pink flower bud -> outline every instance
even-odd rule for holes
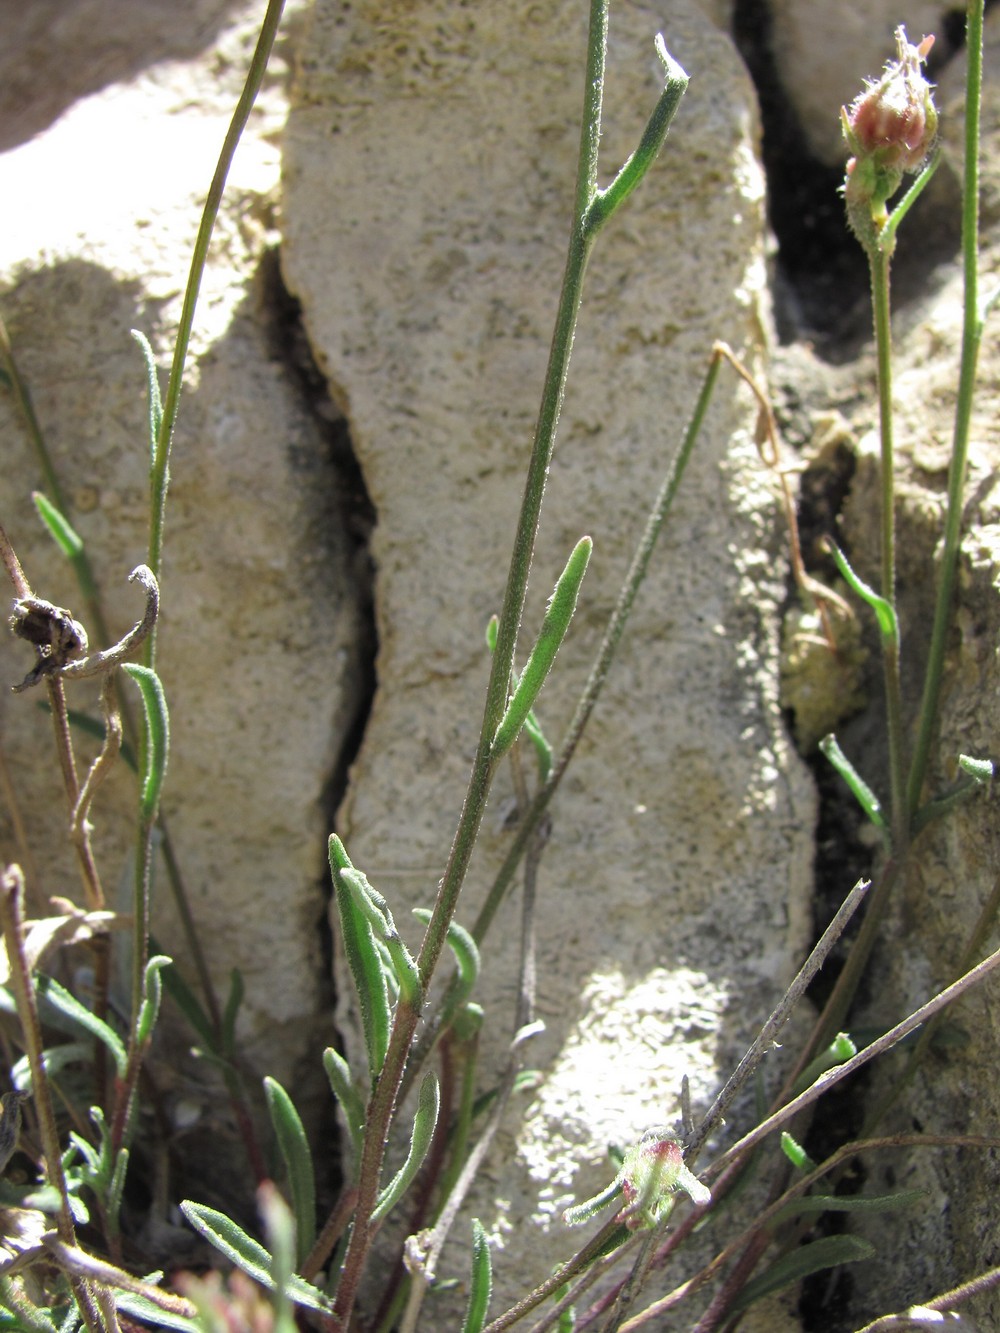
[[[886,219],[886,202],[898,188],[905,173],[919,171],[933,146],[937,131],[938,115],[932,97],[932,86],[925,80],[921,67],[935,40],[925,36],[916,47],[909,44],[903,26],[896,29],[897,60],[888,64],[878,83],[868,82],[864,91],[854,100],[849,111],[842,108],[841,116],[845,137],[854,156],[848,161],[844,191],[851,225],[863,240],[873,219],[878,225]]]
[[[681,1146],[677,1140],[661,1131],[656,1130],[646,1133],[641,1140],[626,1152],[619,1177],[625,1204],[618,1217],[631,1231],[652,1227],[671,1204],[674,1191],[681,1188],[697,1205],[704,1205],[711,1201],[710,1192],[684,1164]]]

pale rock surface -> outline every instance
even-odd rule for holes
[[[306,1057],[311,1070],[331,1029],[320,941],[324,908],[322,795],[357,704],[358,598],[351,586],[354,551],[340,520],[328,441],[272,346],[267,290],[274,285],[274,201],[279,172],[277,134],[285,114],[283,63],[279,53],[233,169],[201,296],[174,449],[166,531],[159,666],[171,711],[172,747],[163,803],[201,937],[224,999],[234,966],[246,980],[240,1044],[259,1068],[293,1084]],[[64,6],[42,41],[26,11],[21,73],[32,72],[5,127],[13,140],[0,160],[0,187],[8,205],[0,240],[3,314],[70,504],[70,513],[97,572],[116,635],[140,615],[141,599],[125,578],[146,555],[148,443],[145,373],[130,327],[150,336],[165,375],[201,207],[256,38],[261,6],[201,3],[152,24],[149,7],[122,5],[118,52],[91,28],[114,17],[105,5]],[[0,824],[5,858],[26,860],[33,895],[78,894],[79,875],[65,845],[65,810],[49,723],[30,695],[8,693],[32,663],[31,651],[5,633],[0,639],[0,720],[4,748],[33,857],[16,840],[7,801]],[[67,566],[44,535],[28,496],[43,480],[8,392],[0,396],[2,517],[36,593],[79,612],[80,600]],[[93,813],[97,855],[108,897],[129,911],[135,786],[122,767],[99,794]],[[160,865],[155,926],[160,945],[196,983]],[[170,1096],[209,1120],[225,1119],[225,1103],[164,1073]],[[96,713],[96,690],[92,681],[71,690],[70,706]],[[12,50],[21,28],[4,29]]]
[[[377,570],[379,692],[338,825],[353,860],[389,898],[397,923],[414,948],[421,937],[408,909],[431,904],[449,847],[476,741],[487,671],[483,629],[498,606],[560,280],[575,175],[586,17],[576,2],[462,11],[447,3],[338,5],[321,0],[302,46],[300,79],[285,138],[283,272],[302,304],[312,346],[344,411],[378,516],[372,547]],[[754,406],[724,373],[677,510],[643,589],[605,697],[554,809],[554,830],[541,867],[538,910],[538,1014],[548,1028],[527,1055],[544,1076],[533,1098],[515,1104],[471,1206],[496,1243],[496,1311],[575,1247],[560,1211],[608,1181],[607,1149],[677,1116],[680,1079],[688,1074],[696,1107],[704,1105],[789,976],[807,927],[813,797],[780,720],[776,697],[777,609],[784,593],[785,539],[771,479],[753,446]],[[600,241],[593,257],[535,561],[522,653],[571,546],[586,531],[596,545],[576,622],[538,709],[554,741],[563,730],[650,501],[697,394],[713,339],[724,336],[752,360],[762,351],[763,217],[754,97],[731,45],[688,0],[656,5],[616,4],[612,18],[601,175],[607,181],[630,151],[661,86],[652,40],[659,29],[693,78],[660,161]],[[509,902],[488,941],[480,996],[487,1010],[483,1069],[493,1068],[510,1040],[519,912]],[[500,776],[458,920],[470,924],[510,839],[511,779]],[[350,996],[341,982],[341,1015],[349,1032]]]
[[[275,359],[260,257],[282,235],[286,275],[304,300],[311,340],[345,412],[375,505],[380,690],[339,827],[416,947],[408,906],[429,903],[443,865],[476,738],[486,668],[481,628],[497,605],[559,281],[573,180],[583,45],[582,7],[559,1],[518,7],[501,33],[485,6],[365,4],[336,28],[325,0],[308,28],[297,3],[235,168],[203,296],[175,446],[161,651],[176,740],[164,798],[220,982],[235,962],[248,977],[243,1034],[261,1069],[295,1080],[330,1033],[316,923],[324,907],[322,795],[356,700],[360,620],[325,432]],[[717,1086],[799,955],[808,929],[813,801],[776,712],[778,607],[785,593],[784,541],[771,482],[755,460],[752,406],[723,376],[701,448],[576,767],[559,796],[541,879],[539,1012],[548,1029],[528,1050],[545,1080],[515,1108],[474,1207],[499,1245],[500,1301],[573,1247],[558,1214],[608,1180],[604,1148],[676,1116],[676,1088],[688,1073],[697,1110]],[[201,199],[245,68],[260,6],[197,0],[150,8],[122,0],[34,0],[6,30],[0,58],[0,179],[9,207],[0,239],[1,306],[120,632],[139,612],[125,575],[145,555],[145,415],[141,364],[127,329],[144,327],[166,365]],[[585,529],[597,543],[576,623],[539,710],[558,740],[652,492],[694,398],[710,343],[718,335],[760,358],[766,303],[754,97],[719,24],[730,6],[677,2],[613,6],[603,179],[631,149],[658,88],[652,36],[660,28],[693,79],[661,161],[596,248],[550,485],[525,632],[529,636],[570,546]],[[888,1022],[947,982],[1000,863],[994,794],[931,836],[879,963],[873,1022]],[[1000,567],[994,349],[985,338],[958,611],[936,785],[958,751],[996,754]],[[882,1262],[854,1268],[860,1317],[926,1297],[994,1262],[997,1178],[987,1157],[965,1150],[905,1167],[933,1189],[927,1206],[877,1228]],[[952,278],[901,323],[903,629],[918,654],[941,504],[958,312]],[[774,4],[778,65],[820,152],[840,160],[835,111],[892,52],[892,27],[938,32],[942,5]],[[956,1014],[970,1045],[934,1055],[930,1079],[907,1100],[901,1125],[991,1133],[997,1034],[989,988]],[[73,892],[78,876],[62,847],[61,797],[31,698],[0,698],[0,729],[46,892]],[[6,394],[0,396],[1,510],[36,589],[72,607],[73,585],[26,505],[38,478]],[[511,903],[498,921],[484,980],[490,1068],[508,1040],[518,913]],[[99,797],[96,845],[111,893],[127,871],[133,788],[123,773]],[[511,788],[503,776],[460,918],[469,921],[507,844]],[[860,568],[872,573],[873,469],[865,447],[843,525]],[[814,365],[817,411],[871,392],[866,362],[853,371]],[[288,46],[300,46],[302,69],[287,141],[284,218],[274,215]],[[879,703],[855,728],[858,762],[877,765]],[[992,150],[984,166],[984,224],[996,225],[998,166]],[[27,651],[1,641],[0,680],[23,676]],[[156,925],[169,952],[180,939],[167,911]],[[3,855],[23,857],[3,808]],[[991,143],[1000,114],[989,88],[983,115]],[[339,972],[340,1020],[349,1033],[348,981]],[[957,69],[941,75],[943,99],[955,104]],[[215,1138],[213,1168],[233,1155]],[[794,1326],[794,1302],[771,1325]],[[948,153],[961,138],[945,116]]]

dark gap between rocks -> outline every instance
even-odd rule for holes
[[[777,330],[782,344],[808,339],[820,357],[838,365],[854,359],[871,338],[867,259],[847,225],[840,189],[844,175],[844,165],[829,166],[814,157],[782,83],[774,52],[770,0],[735,0],[732,25],[734,39],[756,87],[762,122],[762,156],[767,180],[769,220],[778,245],[772,286]],[[894,307],[897,311],[926,292],[935,267],[956,255],[960,241],[956,194],[940,171],[901,228],[893,264]],[[926,66],[931,80],[964,42],[964,17],[949,14]],[[857,90],[861,91],[866,77],[876,78],[881,69],[857,70]]]
[[[775,406],[787,445],[800,450],[809,445],[817,410],[827,406],[849,410],[846,403],[828,400],[822,374],[810,384],[809,357],[799,367],[794,345],[806,343],[813,355],[831,366],[857,366],[855,392],[871,378],[862,363],[871,357],[871,315],[867,258],[847,226],[842,198],[843,164],[831,167],[812,156],[782,83],[774,50],[770,0],[734,0],[733,36],[755,84],[761,112],[763,163],[767,180],[769,220],[778,246],[771,280],[779,344],[775,365]],[[816,751],[804,756],[816,784],[819,805],[815,842],[815,934],[817,939],[854,883],[872,872],[873,844],[858,806],[830,766]],[[927,292],[936,279],[935,268],[956,256],[960,243],[957,187],[940,171],[901,229],[893,267],[893,307],[897,313]],[[854,471],[854,456],[846,448],[840,456],[813,459],[801,479],[798,514],[804,557],[812,575],[832,584],[834,571],[817,546],[823,533],[835,534]],[[816,1274],[802,1283],[799,1313],[805,1333],[827,1333],[855,1327],[851,1311],[853,1279],[849,1266]],[[804,1145],[814,1160],[821,1160],[856,1133],[865,1119],[865,1079],[856,1080],[821,1101]],[[828,998],[860,922],[854,922],[809,991],[818,1012]],[[964,43],[964,12],[944,22],[928,66],[930,79]],[[864,1174],[858,1165],[842,1178],[837,1192],[853,1195],[863,1188]],[[844,1214],[827,1213],[813,1233],[826,1235],[844,1229]],[[871,674],[871,699],[880,698],[877,653]],[[870,732],[870,708],[849,729]],[[857,89],[881,71],[858,69]],[[790,583],[789,603],[799,596]]]
[[[261,266],[261,302],[266,331],[274,359],[284,365],[291,382],[296,386],[308,413],[317,424],[326,448],[328,491],[320,500],[325,510],[324,520],[342,531],[349,541],[355,597],[355,640],[351,672],[354,687],[342,728],[344,740],[325,783],[321,801],[328,830],[335,830],[338,811],[347,791],[350,768],[360,750],[377,687],[376,662],[378,643],[374,604],[374,565],[370,553],[370,537],[378,518],[353,448],[348,421],[332,400],[326,380],[315,360],[305,331],[300,303],[285,287],[280,269],[279,254],[277,249],[267,252]],[[320,944],[328,1014],[333,1015],[336,999],[333,968],[334,948],[331,920],[332,890],[324,847],[320,879],[325,907],[316,924]],[[320,1208],[330,1207],[340,1186],[336,1154],[328,1154],[319,1166],[327,1172],[316,1181],[321,1188]],[[327,1119],[320,1129],[322,1143],[340,1143],[333,1098],[329,1097]]]

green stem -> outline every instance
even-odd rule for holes
[[[870,267],[877,360],[881,453],[880,479],[881,501],[881,596],[895,609],[895,581],[894,453],[892,395],[892,345],[889,278],[890,258],[888,251],[876,245],[868,251]],[[892,839],[897,854],[904,850],[908,839],[908,823],[905,799],[902,708],[898,642],[883,634],[882,641],[887,720]]]
[[[517,637],[521,621],[544,488],[552,455],[589,255],[598,232],[611,211],[591,217],[591,208],[598,196],[596,182],[606,51],[609,0],[591,0],[584,110],[571,235],[541,401],[503,601],[478,746],[458,826],[417,962],[421,987],[425,994],[445,943],[478,834],[497,763],[494,739],[506,706]],[[332,1327],[344,1328],[350,1316],[373,1234],[371,1223],[389,1126],[420,1012],[401,1001],[397,1006],[388,1051],[370,1103],[358,1180],[359,1192],[355,1221],[336,1296]],[[650,122],[656,122],[658,152],[688,80],[670,61],[664,88]],[[642,163],[629,178],[629,188],[615,197],[614,207],[634,188],[656,155],[648,149],[649,126],[642,139]]]
[[[911,819],[919,806],[937,720],[947,639],[952,619],[952,603],[957,567],[970,426],[976,370],[983,323],[978,294],[979,165],[984,0],[969,0],[967,20],[967,62],[965,120],[965,161],[962,220],[962,244],[964,279],[964,306],[961,363],[948,483],[948,498],[943,547],[930,647],[920,709],[917,738],[907,786],[907,811]]]
[[[207,262],[208,250],[230,167],[262,82],[284,5],[284,0],[269,0],[246,81],[227,133],[207,196],[193,252],[177,334],[160,429],[151,464],[150,479],[151,506],[149,544],[147,563],[161,582],[163,534],[171,441],[178,410],[185,364],[201,282]],[[144,660],[151,667],[155,659],[155,631],[147,641]]]

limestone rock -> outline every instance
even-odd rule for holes
[[[329,1031],[328,985],[322,962],[324,792],[357,706],[359,625],[353,546],[340,518],[330,443],[275,349],[274,193],[280,164],[274,133],[284,117],[283,65],[278,56],[232,175],[201,297],[172,459],[158,662],[172,715],[172,752],[162,801],[202,942],[224,1000],[234,966],[247,985],[239,1042],[252,1061],[291,1084],[307,1054],[312,1070]],[[202,204],[256,38],[259,5],[212,6],[178,6],[172,24],[161,14],[155,41],[145,25],[120,27],[121,59],[95,69],[98,45],[79,41],[95,6],[65,6],[44,53],[32,46],[30,20],[22,53],[34,74],[19,103],[25,139],[0,157],[3,197],[12,202],[0,242],[3,314],[80,534],[96,570],[116,635],[138,618],[142,601],[125,577],[146,555],[148,443],[144,368],[129,328],[144,330],[166,369]],[[66,814],[49,723],[29,695],[9,695],[29,666],[25,648],[4,635],[0,644],[0,727],[30,850],[18,843],[9,809],[0,823],[5,857],[25,860],[34,902],[51,893],[77,895],[79,878],[65,841]],[[28,495],[44,483],[9,393],[0,397],[3,520],[35,591],[64,606],[80,607],[73,577],[38,523]],[[123,766],[99,795],[93,811],[97,855],[109,901],[129,911],[135,786]],[[160,945],[197,984],[160,865],[155,928]],[[205,1116],[225,1120],[225,1104],[183,1082],[168,1092]],[[77,99],[62,112],[24,100],[36,90],[44,101],[66,70]],[[94,682],[71,691],[70,706],[96,713]],[[16,48],[17,26],[4,33]]]
[[[408,908],[430,905],[444,865],[478,733],[487,666],[482,631],[498,605],[557,297],[572,200],[586,19],[575,2],[464,11],[447,4],[341,6],[320,0],[307,36],[285,143],[283,272],[302,305],[312,346],[345,413],[375,507],[379,691],[338,824],[351,856],[385,894],[413,948],[421,937]],[[776,669],[785,544],[771,481],[753,446],[753,406],[726,375],[600,709],[557,803],[538,890],[539,1014],[548,1029],[528,1057],[544,1074],[534,1098],[516,1105],[473,1205],[496,1243],[497,1309],[574,1247],[558,1216],[607,1180],[606,1149],[674,1116],[683,1075],[702,1104],[773,1000],[803,942],[810,877],[811,794],[778,713]],[[652,38],[659,29],[693,78],[659,163],[600,241],[592,261],[535,562],[524,634],[529,636],[571,545],[586,531],[596,544],[577,619],[538,711],[553,740],[563,731],[652,496],[693,404],[713,339],[724,336],[752,360],[761,350],[763,223],[753,95],[730,43],[686,0],[614,6],[601,169],[606,181],[630,151],[660,88]],[[519,914],[511,901],[488,941],[481,997],[487,1011],[486,1070],[510,1041]],[[470,924],[509,841],[510,778],[500,777],[458,920]]]

